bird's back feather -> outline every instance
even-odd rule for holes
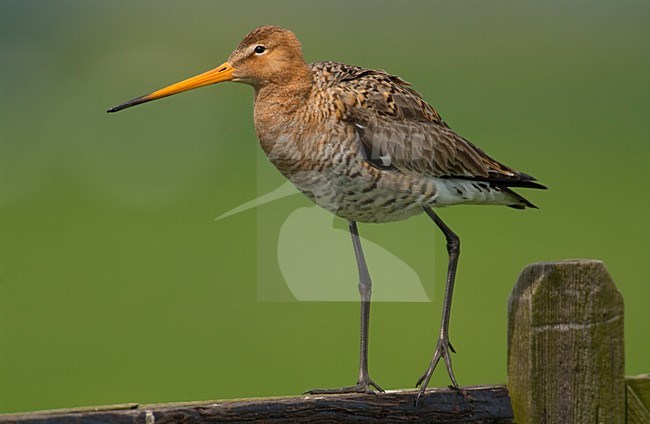
[[[469,141],[455,133],[411,85],[400,78],[379,70],[371,70],[335,62],[319,62],[311,65],[318,85],[334,99],[341,112],[343,121],[355,127],[366,160],[375,166],[389,172],[417,173],[429,177],[462,179],[482,181],[505,187],[546,188],[529,175],[515,170],[497,161]]]

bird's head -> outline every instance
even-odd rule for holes
[[[301,45],[294,33],[289,30],[275,26],[263,26],[255,29],[246,36],[227,60],[233,68],[233,81],[243,82],[257,87],[270,82],[276,83],[288,80],[298,71],[302,70],[306,66],[302,53]]]
[[[108,112],[115,112],[133,106],[196,88],[225,81],[230,81],[246,83],[253,86],[257,89],[271,83],[279,84],[290,81],[297,76],[303,77],[308,70],[302,54],[301,45],[294,33],[289,30],[276,26],[263,26],[257,28],[249,33],[232,53],[226,62],[211,70],[140,97],[131,100],[108,110]]]

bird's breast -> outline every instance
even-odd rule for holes
[[[356,135],[348,125],[332,117],[321,97],[306,97],[302,102],[293,97],[291,101],[279,96],[264,96],[260,93],[256,98],[254,113],[255,126],[260,145],[271,162],[287,177],[292,173],[310,170],[321,170],[332,166],[338,154],[351,149]]]
[[[345,219],[362,222],[381,222],[399,220],[420,212],[418,203],[435,195],[435,187],[421,178],[378,169],[364,159],[357,132],[353,126],[344,122],[326,106],[313,101],[308,104],[315,107],[300,109],[288,114],[282,105],[269,104],[261,109],[256,101],[255,124],[260,145],[273,165],[306,196],[316,204]]]

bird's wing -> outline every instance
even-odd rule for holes
[[[328,90],[334,98],[336,106],[341,109],[342,119],[354,127],[358,135],[366,160],[381,169],[417,173],[433,177],[474,179],[494,182],[509,186],[538,186],[533,177],[514,170],[496,161],[479,148],[450,129],[437,112],[406,82],[397,77],[381,71],[371,70],[326,61],[324,68],[330,79]]]

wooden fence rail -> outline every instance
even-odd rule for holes
[[[131,404],[99,407],[0,415],[0,423],[181,423],[252,422],[285,423],[353,422],[366,423],[393,422],[479,423],[650,423],[650,375],[624,378],[623,300],[602,262],[590,260],[574,260],[530,265],[521,272],[509,299],[508,352],[508,386],[464,387],[458,390],[446,389],[431,389],[414,405],[416,390],[400,390],[374,395],[356,394],[285,397],[151,405]]]
[[[90,408],[31,413],[8,416],[1,422],[36,423],[111,423],[127,424],[138,423],[149,424],[172,423],[233,423],[237,422],[266,423],[330,423],[334,422],[367,423],[404,422],[466,423],[471,422],[512,423],[512,411],[506,388],[502,385],[493,387],[466,388],[462,390],[434,389],[421,398],[416,408],[413,402],[418,391],[388,391],[377,396],[361,394],[327,395],[308,395],[296,397],[287,397],[233,400],[209,402],[150,405],[126,404],[114,409],[94,411]]]

